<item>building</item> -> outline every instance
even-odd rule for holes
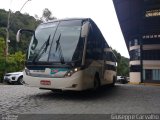
[[[123,35],[129,52],[130,58],[130,82],[135,83],[160,83],[160,0],[113,0],[113,1],[117,15]]]

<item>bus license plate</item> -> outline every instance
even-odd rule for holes
[[[47,80],[41,80],[40,83],[42,85],[51,85],[51,81]]]

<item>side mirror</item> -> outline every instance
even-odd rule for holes
[[[29,32],[33,34],[34,36],[34,31],[33,30],[21,29],[19,30],[18,31],[16,35],[16,41],[19,42],[20,42],[20,37],[23,32]]]
[[[17,34],[16,35],[16,41],[19,42],[20,42],[21,30],[22,29],[18,30]]]
[[[116,68],[118,65],[118,63],[116,61],[115,64]]]
[[[81,37],[86,37],[88,35],[89,29],[89,25],[90,23],[89,22],[85,22],[82,27],[81,33]]]

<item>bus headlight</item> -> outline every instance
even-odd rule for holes
[[[75,68],[74,71],[77,72],[78,70],[78,68]]]
[[[65,77],[69,77],[73,75],[74,73],[79,71],[80,70],[81,70],[80,66],[79,68],[75,68],[68,71],[65,75]]]

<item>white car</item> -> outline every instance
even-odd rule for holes
[[[6,82],[12,84],[16,83],[21,84],[23,84],[23,72],[14,72],[10,73],[6,73],[4,77],[4,82]]]
[[[117,82],[120,83],[124,84],[128,83],[128,81],[127,77],[123,76],[117,76]]]

